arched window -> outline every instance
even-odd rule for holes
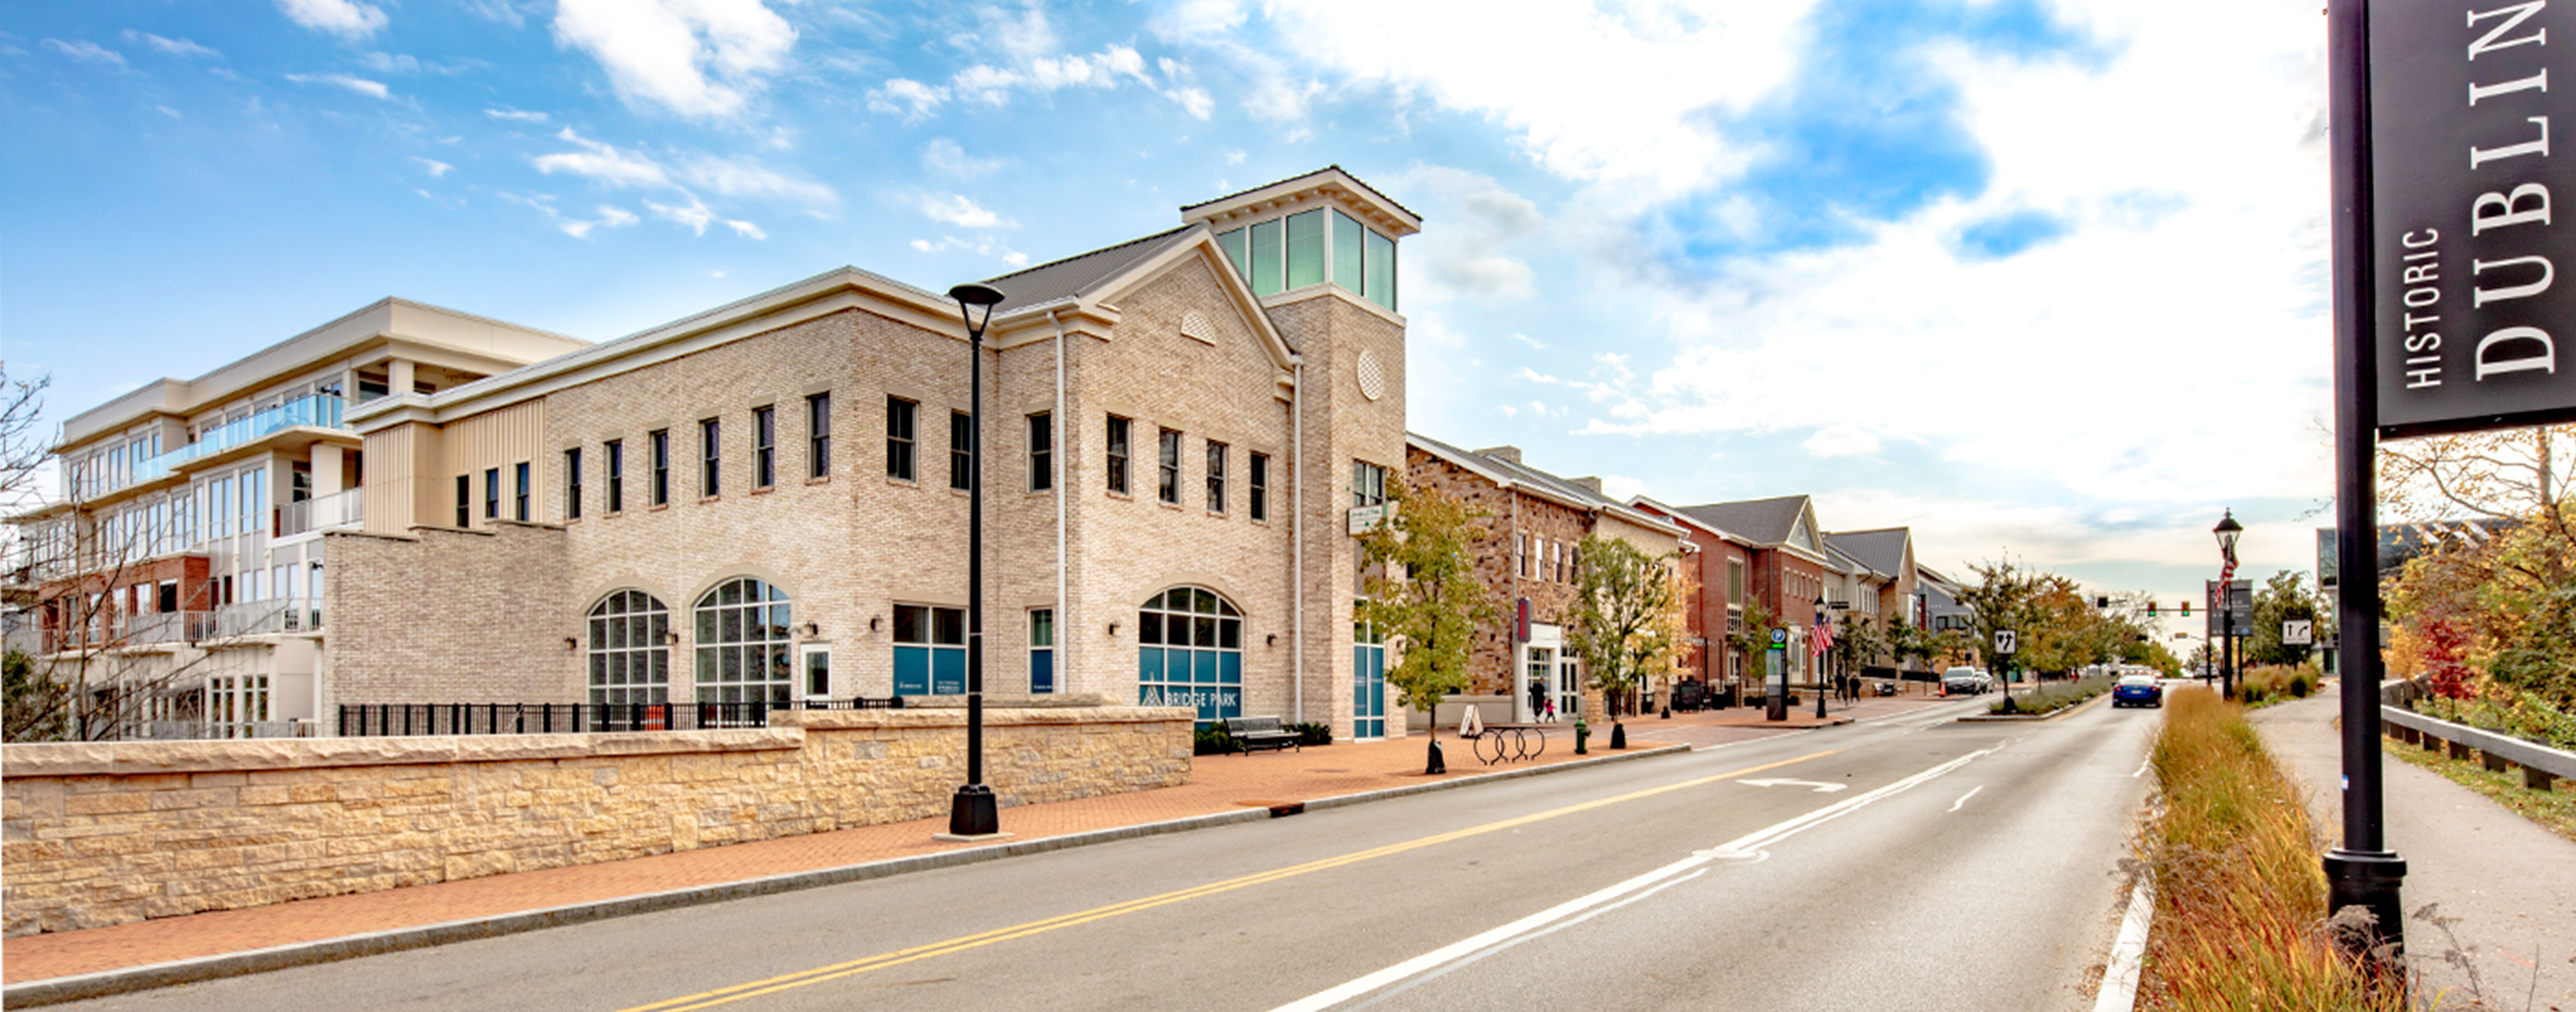
[[[743,577],[724,582],[701,598],[694,608],[696,701],[701,703],[788,702],[794,690],[790,632],[792,624],[789,595],[758,579]]]
[[[666,703],[669,659],[665,641],[670,626],[665,604],[643,591],[626,590],[610,594],[595,605],[588,616],[588,699],[593,704]]]
[[[1140,609],[1138,626],[1140,702],[1147,705],[1194,706],[1198,711],[1197,719],[1205,721],[1242,716],[1242,615],[1238,609],[1213,591],[1197,587],[1180,587],[1152,597]]]

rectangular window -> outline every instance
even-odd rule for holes
[[[579,519],[582,515],[582,494],[583,490],[582,459],[583,451],[579,448],[564,450],[565,509],[564,513],[566,520]]]
[[[1270,459],[1267,454],[1255,452],[1249,455],[1249,511],[1251,520],[1262,521],[1267,520],[1267,496],[1269,463]]]
[[[670,466],[669,430],[655,430],[649,434],[649,504],[656,507],[667,506],[670,500],[669,470]]]
[[[209,539],[225,537],[234,533],[232,526],[232,495],[230,478],[216,478],[207,483],[208,522],[207,533]],[[468,499],[461,486],[458,501],[459,526],[464,526],[463,519],[465,515]]]
[[[1332,272],[1334,284],[1355,294],[1363,294],[1365,289],[1363,248],[1366,232],[1365,227],[1339,210],[1334,210],[1331,217]]]
[[[1529,576],[1528,568],[1527,535],[1516,533],[1514,537],[1513,556],[1514,575],[1525,578]]]
[[[906,481],[916,480],[915,449],[915,427],[917,403],[899,398],[888,397],[886,411],[886,472],[889,477]]]
[[[1393,312],[1398,309],[1397,294],[1396,256],[1394,241],[1370,229],[1365,236],[1365,271],[1366,285],[1363,296]]]
[[[1158,496],[1162,502],[1178,505],[1180,501],[1180,461],[1181,432],[1169,429],[1161,429],[1159,439]]]
[[[1218,244],[1239,276],[1249,281],[1247,230],[1242,227],[1218,235]]]
[[[1107,430],[1105,442],[1107,449],[1106,465],[1107,487],[1111,492],[1123,495],[1130,493],[1129,472],[1130,450],[1130,419],[1112,415],[1107,418]]]
[[[1287,216],[1286,221],[1286,287],[1292,289],[1323,283],[1326,279],[1325,248],[1325,215],[1322,208]]]
[[[1030,613],[1030,693],[1035,694],[1049,694],[1055,691],[1053,656],[1053,609],[1033,609]]]
[[[241,495],[242,529],[244,533],[260,533],[270,529],[270,504],[267,485],[267,470],[263,467],[256,467],[242,473],[238,482]]]
[[[809,478],[824,478],[830,475],[831,432],[830,394],[826,392],[807,396],[806,403],[809,438]]]
[[[530,512],[531,500],[531,462],[520,462],[514,465],[514,473],[513,518],[519,522],[529,522],[531,518]]]
[[[1275,219],[1249,227],[1250,261],[1251,266],[1250,283],[1255,296],[1265,296],[1282,291],[1282,222]]]
[[[1744,564],[1741,560],[1731,559],[1728,562],[1728,571],[1726,587],[1728,601],[1732,604],[1740,604],[1745,597]]]
[[[495,520],[499,519],[500,487],[500,473],[498,468],[487,468],[484,473],[484,519]]]
[[[1225,513],[1227,508],[1226,484],[1229,446],[1212,440],[1207,443],[1206,508],[1213,513]]]
[[[1027,416],[1030,471],[1029,487],[1033,491],[1044,491],[1052,488],[1052,424],[1051,413],[1041,412]]]
[[[830,656],[827,648],[811,647],[804,652],[805,668],[805,692],[807,697],[817,699],[828,698],[830,694]]]
[[[1382,505],[1386,499],[1386,484],[1387,472],[1385,468],[1363,461],[1354,461],[1352,469],[1352,506],[1359,507]]]
[[[762,407],[754,409],[754,474],[753,479],[755,488],[769,488],[775,484],[775,420],[773,407]]]
[[[720,420],[715,418],[701,420],[702,470],[701,497],[712,497],[720,495]]]
[[[471,518],[471,480],[469,475],[460,474],[456,477],[455,516],[455,526],[461,528],[469,527]]]
[[[950,430],[949,485],[954,490],[970,490],[973,486],[973,429],[972,418],[966,413],[952,411]]]
[[[605,506],[608,513],[613,514],[623,511],[623,475],[622,440],[609,440],[604,443],[605,465]]]
[[[897,604],[894,608],[894,691],[897,696],[930,694],[955,695],[965,692],[965,614],[963,609]]]

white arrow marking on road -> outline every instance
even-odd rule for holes
[[[1811,787],[1817,793],[1828,793],[1837,792],[1847,789],[1848,785],[1778,778],[1754,780],[1739,780],[1738,783],[1762,787],[1788,785]]]

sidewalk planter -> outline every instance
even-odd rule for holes
[[[785,712],[768,728],[684,732],[7,745],[0,750],[6,936],[10,937],[655,854],[939,816],[963,777],[964,713],[955,709]],[[1093,707],[991,710],[986,713],[987,779],[1005,807],[1176,786],[1190,782],[1193,709]]]
[[[2493,772],[2505,772],[2508,763],[2522,768],[2526,787],[2544,791],[2552,789],[2553,779],[2576,778],[2576,754],[2479,728],[2441,720],[2398,707],[2382,705],[2383,730],[2389,735],[2430,750],[2448,745],[2452,758],[2468,760],[2472,750],[2482,754],[2484,765]]]

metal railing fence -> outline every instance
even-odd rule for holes
[[[899,709],[904,705],[901,697],[878,699],[859,697],[846,699],[732,703],[629,703],[625,704],[489,703],[345,704],[338,708],[337,734],[346,737],[511,734],[587,733],[767,727],[771,713],[795,710]]]

